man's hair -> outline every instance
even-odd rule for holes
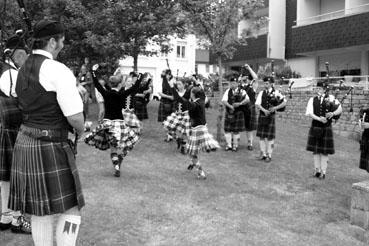
[[[57,41],[64,37],[64,34],[57,34],[55,35],[54,35],[46,37],[34,39],[32,43],[32,49],[44,49],[47,45],[50,39],[53,38]]]
[[[192,88],[191,92],[194,94],[195,98],[205,99],[205,94],[201,87],[197,86],[196,86]]]

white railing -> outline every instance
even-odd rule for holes
[[[351,86],[358,89],[369,90],[369,75],[364,75],[366,76],[340,76],[330,77],[330,85],[337,86],[341,85],[342,86],[351,87]],[[307,78],[295,78],[289,79],[290,81],[294,81],[293,88],[293,90],[312,90],[319,82],[323,82],[327,81],[327,77],[311,77]]]
[[[302,19],[296,21],[297,26],[306,25],[326,21],[343,17],[349,15],[357,14],[365,12],[369,12],[369,4],[365,4],[363,5],[355,6],[355,7],[332,12],[320,15],[318,15]]]

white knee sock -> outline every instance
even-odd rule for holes
[[[314,167],[317,172],[321,172],[321,155],[319,154],[315,154],[313,155],[314,163]]]
[[[264,139],[260,139],[259,143],[260,145],[260,150],[263,156],[266,156],[266,144]]]
[[[81,222],[81,216],[77,215],[62,214],[59,218],[56,229],[56,236],[57,246],[75,246]]]
[[[53,217],[52,215],[42,216],[34,216],[34,214],[31,218],[32,232],[32,236],[35,246],[53,246]]]
[[[251,146],[253,145],[253,132],[251,131],[247,131],[249,132],[246,132],[247,139],[248,141],[248,145]]]
[[[12,211],[8,208],[8,204],[10,188],[10,182],[6,181],[2,181],[1,184],[1,211],[3,214],[1,217],[0,223],[1,222],[7,224],[11,222],[12,222],[12,218],[13,214],[11,213]]]
[[[268,140],[267,143],[268,144],[267,151],[268,155],[271,159],[272,155],[272,154],[274,147],[274,139],[272,140]]]
[[[328,161],[328,155],[321,155],[321,169],[323,174],[326,174],[327,167]]]
[[[227,146],[231,148],[232,146],[232,134],[230,133],[225,133],[225,138]]]
[[[240,138],[240,134],[236,133],[238,134],[233,134],[233,147],[237,148],[238,147],[238,143]]]

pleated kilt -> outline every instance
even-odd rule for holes
[[[13,154],[13,151],[18,132],[18,129],[5,129],[0,126],[0,181],[9,181],[10,179],[10,172]]]
[[[315,154],[321,154],[325,155],[329,154],[333,154],[335,153],[333,136],[333,131],[331,126],[327,127],[324,127],[323,133],[321,138],[316,138],[313,134],[313,127],[310,127],[309,133],[308,134],[308,138],[306,150],[309,151],[313,152]]]
[[[137,98],[135,99],[135,103],[134,110],[135,108],[135,113],[138,119],[141,120],[148,119],[147,103],[143,100],[139,99],[141,98]]]
[[[246,104],[247,108],[245,111],[245,127],[246,131],[253,131],[257,129],[257,120],[256,109],[255,104]]]
[[[170,115],[174,112],[174,103],[172,102],[164,102],[161,100],[159,105],[158,114],[158,122],[162,122]]]
[[[50,142],[37,139],[28,135],[29,132],[35,133],[41,130],[28,127],[22,125],[15,143],[14,152],[11,170],[9,206],[13,210],[19,210],[23,213],[40,216],[62,213],[71,208],[76,206],[80,209],[86,204],[83,196],[78,172],[73,151],[70,145],[66,142]]]
[[[220,148],[219,144],[214,138],[208,131],[208,129],[206,125],[201,125],[191,128],[187,143],[186,142],[185,149],[186,153],[187,153],[192,156],[197,155],[198,155],[200,151],[207,152],[214,151],[218,148]]]
[[[276,134],[275,121],[275,114],[268,116],[264,116],[260,114],[259,115],[257,129],[256,136],[260,138],[265,139],[271,140],[275,139]],[[263,123],[265,122],[264,120],[268,118],[269,116],[270,118],[267,124]]]
[[[85,137],[85,141],[88,145],[93,146],[101,150],[105,150],[112,147],[120,149],[127,151],[132,150],[135,145],[139,140],[139,136],[136,130],[128,126],[124,120],[115,120],[103,119],[102,123],[97,126],[94,130]]]
[[[191,121],[189,116],[188,111],[180,112],[176,111],[169,116],[167,118],[163,123],[164,128],[170,132],[175,132],[177,131],[182,134],[188,136],[190,132],[191,128]]]
[[[122,112],[122,113],[124,120],[125,124],[133,130],[138,134],[140,134],[142,128],[141,123],[137,116],[135,115],[134,110],[127,109],[123,109]]]
[[[230,118],[230,114],[226,111],[225,116],[224,127],[224,131],[227,132],[240,132],[245,131],[245,125],[244,116],[244,112],[242,111],[235,111],[233,114],[233,118]]]
[[[20,125],[22,121],[22,115],[20,110],[18,107],[18,102],[16,98],[6,97],[0,97],[0,181],[10,181],[10,170],[12,161],[13,151],[14,146],[17,136]]]

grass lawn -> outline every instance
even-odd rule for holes
[[[359,156],[359,143],[342,137],[335,136],[336,153],[329,161],[326,180],[322,181],[312,177],[313,166],[311,153],[305,150],[308,127],[295,125],[278,120],[275,152],[271,163],[260,162],[254,158],[259,154],[258,147],[252,153],[245,148],[245,135],[241,134],[241,145],[237,153],[226,152],[222,149],[214,153],[201,155],[200,159],[209,177],[205,180],[197,180],[194,173],[185,170],[190,160],[178,152],[174,144],[163,143],[164,135],[162,127],[156,120],[158,103],[153,101],[149,104],[150,120],[145,122],[142,139],[124,161],[121,178],[113,177],[113,167],[109,159],[109,152],[103,152],[80,143],[77,158],[86,204],[82,212],[83,217],[77,245],[113,246],[118,245],[359,245],[365,245],[353,231],[350,221],[351,184],[368,179],[368,174],[358,168]],[[33,245],[31,236],[15,236],[9,232],[0,232],[0,244],[5,246],[22,245]],[[209,110],[207,116],[209,130],[215,135],[216,118],[217,111]],[[255,146],[259,146],[256,138]]]

